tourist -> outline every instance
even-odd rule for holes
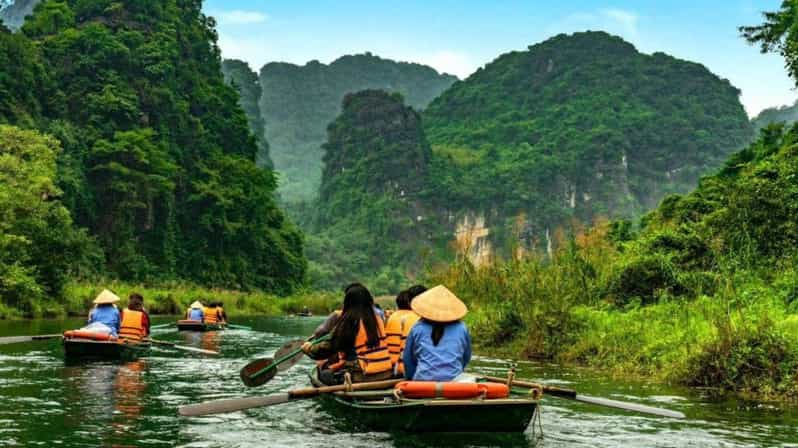
[[[399,293],[396,298],[397,310],[391,314],[386,324],[386,332],[388,348],[391,355],[391,360],[394,366],[394,375],[401,377],[404,373],[404,365],[402,361],[402,353],[406,344],[406,340],[413,326],[421,318],[411,308],[411,303],[414,298],[427,290],[425,286],[416,285]]]
[[[188,320],[204,321],[203,304],[199,301],[196,301],[191,304],[189,309],[186,314],[187,321]]]
[[[115,304],[121,299],[109,290],[105,289],[93,300],[95,306],[89,314],[88,324],[84,329],[92,332],[110,334],[114,336],[118,335],[120,324],[120,313]]]
[[[140,341],[150,335],[150,321],[148,313],[143,309],[143,296],[137,293],[132,293],[129,297],[129,301],[127,309],[121,311],[121,322],[119,332],[119,337],[131,341]]]

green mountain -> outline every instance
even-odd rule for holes
[[[727,156],[751,141],[752,129],[738,97],[740,91],[702,66],[658,53],[644,55],[622,39],[600,31],[556,36],[525,51],[508,52],[445,92],[424,111],[425,130],[433,149],[432,176],[439,207],[459,216],[464,229],[492,233],[497,241],[519,239],[527,245],[546,243],[555,228],[567,225],[573,219],[587,223],[597,216],[632,217],[654,207],[666,194],[688,192],[702,175],[719,167]]]
[[[226,82],[236,88],[240,95],[239,104],[244,111],[248,119],[250,129],[257,139],[259,149],[256,160],[259,166],[273,167],[273,163],[269,156],[269,145],[265,138],[265,123],[259,107],[259,102],[262,92],[258,76],[245,61],[227,59],[222,62],[222,72]]]
[[[8,232],[30,240],[30,247],[38,247],[37,240],[51,241],[70,219],[93,238],[83,240],[65,273],[78,271],[135,281],[184,279],[218,287],[259,288],[285,293],[303,281],[306,267],[301,235],[277,208],[275,196],[276,180],[271,170],[255,166],[259,143],[248,129],[248,118],[240,106],[238,92],[224,82],[213,22],[201,13],[201,3],[172,0],[153,2],[121,2],[109,0],[49,0],[38,5],[18,34],[0,31],[0,83],[0,123],[12,124],[0,137],[11,142],[0,150],[26,157],[58,157],[54,177],[43,159],[38,181],[52,177],[57,184],[42,191],[41,201],[62,203],[64,207],[52,207],[50,213],[69,215],[38,220],[34,227],[21,220],[5,219],[14,225]],[[58,288],[39,276],[50,271],[61,256],[36,257],[28,254],[15,264],[0,264],[0,298],[13,297],[5,293],[24,280],[37,292],[30,299],[58,296]],[[21,192],[19,203],[7,213],[40,208],[42,204],[28,203],[38,196]],[[42,150],[30,151],[12,146],[20,139]],[[22,133],[17,128],[33,128],[54,138]],[[41,222],[61,223],[51,227]]]
[[[266,124],[266,138],[271,146],[271,156],[280,175],[280,195],[287,202],[309,201],[317,197],[321,178],[323,152],[321,147],[326,137],[325,131],[327,126],[341,112],[341,102],[346,94],[368,89],[378,89],[401,93],[413,108],[422,109],[457,79],[452,76],[439,74],[433,69],[422,65],[392,61],[367,54],[342,57],[328,65],[313,61],[303,66],[284,63],[269,63],[261,69],[260,80],[263,91],[260,105]]]
[[[797,101],[791,105],[787,105],[779,107],[769,108],[762,111],[755,117],[752,120],[752,125],[757,132],[768,125],[778,123],[784,123],[791,124],[798,121],[798,101]]]

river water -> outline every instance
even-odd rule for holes
[[[318,318],[240,318],[235,323],[252,326],[255,331],[234,330],[203,334],[156,330],[156,338],[223,352],[218,358],[155,348],[148,357],[132,362],[65,365],[59,340],[0,346],[0,446],[129,447],[251,447],[503,446],[566,447],[755,447],[763,446],[798,447],[798,409],[732,400],[714,401],[687,390],[652,383],[617,381],[588,370],[529,363],[518,364],[518,376],[574,388],[583,393],[665,407],[684,412],[689,417],[685,422],[631,414],[550,397],[543,400],[541,417],[542,429],[530,427],[524,435],[471,434],[467,435],[438,434],[424,435],[357,432],[332,416],[315,401],[309,400],[231,414],[199,418],[178,418],[176,408],[180,405],[215,399],[261,394],[308,386],[306,374],[312,364],[305,360],[259,389],[247,389],[238,378],[238,369],[249,360],[270,355],[286,341],[307,335],[319,322]],[[0,336],[56,333],[80,326],[80,320],[0,322]],[[509,365],[507,361],[477,356],[471,370],[503,376]],[[166,318],[154,318],[155,324],[171,321]]]

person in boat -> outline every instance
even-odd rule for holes
[[[128,308],[121,311],[121,322],[118,337],[131,342],[139,342],[146,338],[150,333],[150,321],[148,313],[143,308],[144,297],[137,293],[132,293],[129,297]]]
[[[309,340],[316,339],[330,333],[334,328],[342,314],[342,309],[337,309],[328,315],[328,317],[315,329],[313,333],[308,339]],[[345,295],[353,288],[364,288],[366,287],[359,283],[350,283],[344,290]],[[381,309],[379,309],[373,304],[375,313],[381,316],[384,316]],[[373,302],[373,296],[372,298],[372,304]]]
[[[90,311],[87,325],[83,329],[89,331],[100,333],[110,334],[114,336],[118,334],[120,323],[120,313],[115,304],[121,299],[109,290],[105,289],[94,300],[94,308]]]
[[[302,347],[303,351],[313,359],[326,361],[320,366],[319,379],[326,384],[338,384],[343,382],[345,373],[350,373],[353,382],[374,381],[391,378],[393,370],[387,345],[384,324],[373,308],[373,296],[364,285],[357,285],[347,288],[342,312],[333,330],[331,339],[317,344],[306,342]]]
[[[439,285],[419,295],[412,300],[410,308],[422,318],[412,328],[407,338],[402,356],[405,378],[420,381],[435,381],[444,382],[453,380],[463,373],[471,357],[471,336],[462,320],[467,313],[467,306],[444,286]]]
[[[203,305],[200,301],[196,301],[191,304],[189,309],[186,314],[186,319],[191,320],[204,321]]]
[[[211,325],[219,325],[220,321],[219,311],[217,306],[217,302],[210,302],[208,306],[203,308],[204,320],[205,323]]]
[[[411,308],[411,303],[414,298],[428,289],[421,285],[416,285],[400,292],[396,299],[397,310],[391,314],[386,324],[386,332],[388,348],[391,355],[391,360],[394,367],[394,375],[401,378],[404,374],[404,365],[402,361],[402,353],[406,344],[406,340],[413,326],[421,318]]]
[[[218,301],[217,303],[216,301],[217,314],[218,312],[219,319],[222,324],[226,324],[227,322],[227,316],[225,311],[223,307],[223,303],[222,301]]]

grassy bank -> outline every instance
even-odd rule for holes
[[[477,346],[516,356],[584,365],[611,371],[617,374],[651,377],[657,380],[739,393],[765,399],[798,400],[798,299],[798,272],[793,264],[765,266],[758,270],[720,267],[700,274],[667,265],[648,270],[633,246],[614,243],[609,236],[609,226],[605,224],[564,241],[551,257],[531,253],[520,259],[477,268],[463,261],[436,272],[429,281],[448,285],[469,304],[471,311],[467,318]],[[666,284],[651,288],[657,277],[671,275],[683,286],[680,290]]]
[[[287,297],[280,297],[259,291],[247,292],[205,288],[188,283],[170,283],[154,286],[110,281],[85,283],[74,282],[67,284],[62,299],[37,303],[32,315],[25,316],[18,310],[0,306],[0,318],[7,319],[30,317],[59,317],[69,315],[86,315],[91,308],[93,299],[104,288],[110,289],[122,298],[121,305],[125,305],[128,295],[134,291],[144,295],[146,309],[153,314],[182,314],[194,300],[220,300],[224,302],[225,309],[229,315],[275,315],[295,313],[306,307],[315,314],[325,314],[339,305],[340,297],[326,292],[301,291]]]

